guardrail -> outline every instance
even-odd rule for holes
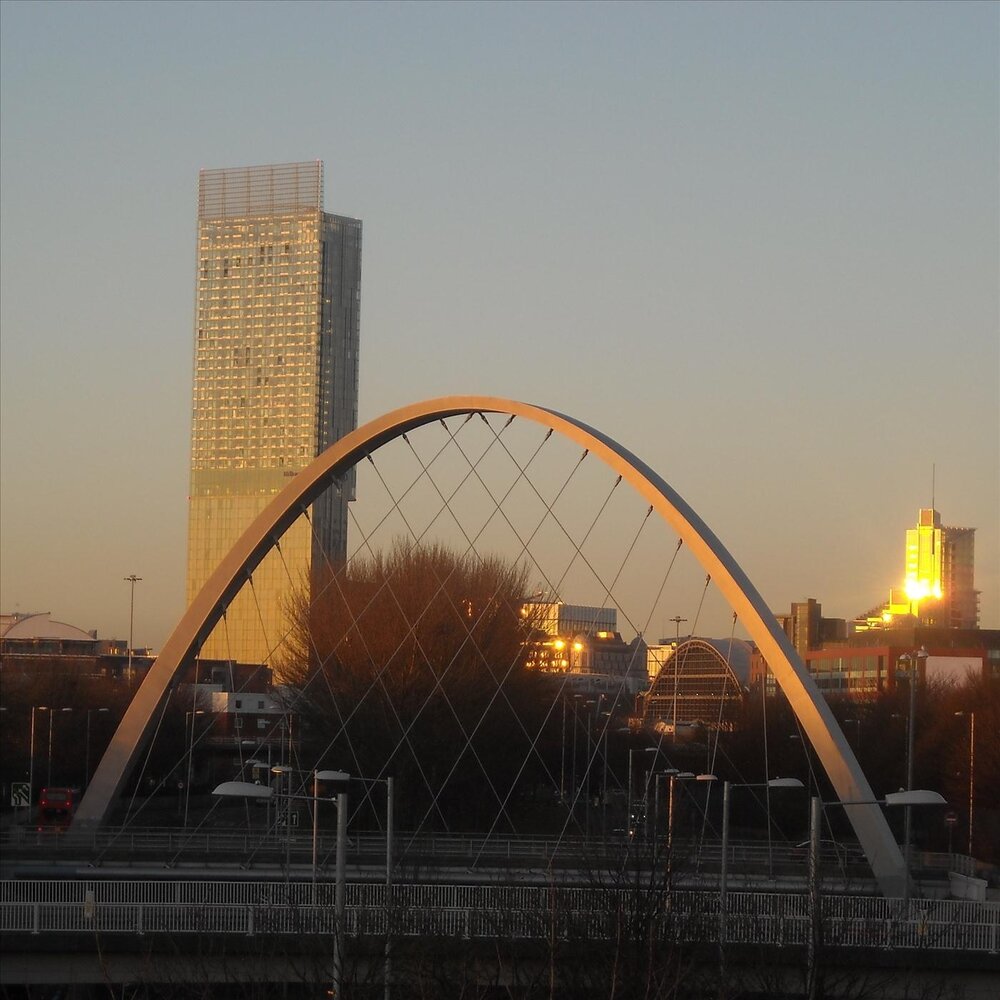
[[[153,827],[110,827],[70,832],[14,826],[0,830],[0,851],[5,861],[71,861],[98,866],[117,863],[157,864],[167,867],[198,864],[218,870],[230,865],[248,869],[311,865],[312,835],[298,830]],[[427,877],[449,868],[504,868],[511,871],[574,869],[580,872],[620,867],[629,856],[631,863],[651,856],[651,843],[639,841],[628,844],[623,837],[491,837],[481,834],[396,832],[394,864],[401,879]],[[761,889],[769,880],[795,882],[806,877],[806,852],[801,846],[748,840],[730,842],[729,867],[731,877],[753,879]],[[693,876],[707,877],[720,870],[721,844],[716,841],[695,842],[676,839],[673,868],[678,877]],[[946,872],[995,878],[985,867],[965,855],[923,852],[914,857],[914,873],[946,881]],[[822,864],[823,879],[860,889],[872,878],[868,865],[850,845]],[[350,833],[348,855],[351,864],[371,867],[385,864],[385,833],[380,831]],[[322,832],[318,839],[318,857],[324,871],[335,854],[335,835]]]
[[[651,913],[666,939],[689,942],[718,940],[720,915],[718,894],[702,891],[646,892],[623,887],[557,888],[492,885],[396,885],[388,898],[383,883],[357,883],[346,886],[346,931],[349,935],[446,936],[540,940],[551,938],[601,941],[614,939],[631,912]],[[327,934],[334,930],[334,886],[330,883],[10,880],[0,883],[0,929],[5,934],[56,935],[131,934],[294,935]],[[824,896],[820,903],[825,947],[908,949],[997,954],[1000,947],[1000,903],[941,900],[890,900],[878,897]],[[807,945],[811,924],[808,895],[797,893],[733,892],[728,895],[726,942],[749,945]],[[6,938],[9,949],[16,939]]]
[[[11,825],[0,832],[0,848],[10,857],[28,852],[96,858],[104,856],[151,854],[164,859],[177,855],[221,855],[247,857],[260,852],[287,852],[297,857],[309,857],[312,849],[311,834],[295,830],[151,827],[106,827],[83,831],[63,831]],[[651,842],[636,840],[630,846],[623,837],[499,837],[480,834],[446,833],[415,834],[396,831],[395,838],[396,858],[434,858],[530,860],[546,864],[565,858],[602,857],[630,850],[635,853],[650,853]],[[789,844],[734,840],[730,844],[729,863],[763,866],[770,864],[805,864],[805,851]],[[716,841],[690,842],[678,837],[675,841],[675,852],[704,865],[719,865],[722,845]],[[377,855],[385,851],[385,833],[379,832],[351,832],[348,846],[353,853]],[[319,853],[332,852],[335,846],[335,836],[323,831],[318,837]]]

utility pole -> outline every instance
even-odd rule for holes
[[[670,619],[675,625],[675,643],[673,657],[674,686],[672,716],[672,741],[675,745],[677,741],[677,728],[678,724],[677,715],[678,690],[679,678],[679,661],[678,657],[679,645],[679,632],[680,624],[689,620],[678,615]]]
[[[128,678],[129,686],[132,687],[133,677],[133,669],[132,665],[133,649],[134,604],[134,600],[135,584],[143,579],[133,573],[123,579],[126,582],[130,582],[131,587],[130,606],[130,619],[128,651]]]

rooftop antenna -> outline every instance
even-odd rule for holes
[[[936,463],[932,463],[932,509],[936,509],[935,502],[936,472]]]

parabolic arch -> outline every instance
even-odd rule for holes
[[[136,694],[90,782],[74,820],[74,828],[102,823],[133,769],[150,734],[153,718],[182,670],[198,652],[244,583],[289,527],[333,481],[384,444],[422,425],[457,415],[495,412],[533,421],[565,437],[593,454],[631,485],[676,532],[705,569],[763,654],[842,801],[871,802],[875,797],[834,716],[795,650],[746,574],[695,511],[653,469],[608,436],[574,418],[543,407],[501,398],[469,395],[445,397],[413,404],[379,417],[330,446],[284,488],[245,531],[186,610]],[[906,877],[904,860],[878,805],[855,805],[847,812],[881,889],[887,895],[901,895]]]

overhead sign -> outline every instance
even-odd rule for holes
[[[31,797],[30,790],[30,784],[27,782],[14,782],[11,786],[11,798],[10,802],[11,806],[16,807],[29,806]]]

